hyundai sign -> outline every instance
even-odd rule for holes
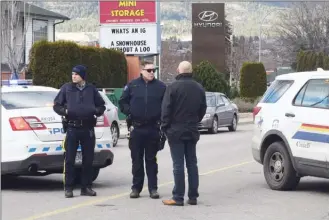
[[[225,72],[225,53],[226,49],[225,38],[225,18],[224,3],[193,3],[192,6],[192,61],[193,65],[198,65],[201,61],[206,60],[212,63],[216,67],[217,71],[221,72]]]
[[[218,13],[214,11],[208,10],[207,10],[200,12],[198,15],[198,19],[200,19],[196,22],[193,22],[193,26],[196,27],[210,27],[212,28],[221,27],[223,26],[223,22],[219,21],[219,17],[220,18]]]

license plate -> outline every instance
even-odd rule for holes
[[[81,164],[82,162],[82,152],[77,152],[75,160],[76,165],[77,164]]]

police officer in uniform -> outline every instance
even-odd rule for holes
[[[67,83],[63,85],[54,100],[54,111],[65,118],[66,136],[64,141],[65,155],[65,164],[64,168],[65,182],[65,197],[69,198],[73,197],[73,192],[75,161],[78,145],[81,144],[82,156],[81,190],[81,195],[90,196],[96,196],[96,192],[91,189],[92,182],[94,153],[95,141],[95,133],[94,128],[97,122],[97,117],[103,115],[105,108],[105,103],[95,86],[86,82],[86,68],[81,65],[73,67],[72,74],[72,83]]]
[[[163,149],[158,146],[164,146],[160,144],[161,134],[160,136],[161,103],[167,86],[162,82],[154,78],[154,74],[156,69],[152,62],[144,61],[141,64],[141,76],[138,78],[133,80],[125,86],[123,93],[119,101],[120,110],[128,117],[131,122],[129,142],[129,147],[131,151],[133,180],[132,183],[130,198],[138,198],[143,187],[145,174],[144,169],[144,153],[145,155],[146,172],[148,179],[148,188],[151,198],[155,199],[159,198],[158,190],[158,179],[157,181],[158,167],[156,157],[158,151]]]

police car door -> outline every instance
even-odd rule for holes
[[[291,111],[286,111],[285,114],[286,120],[291,120],[292,125],[289,129],[293,128],[294,130],[290,133],[292,137],[288,137],[293,154],[299,165],[306,168],[314,168],[316,167],[319,172],[326,172],[329,158],[328,156],[329,152],[329,97],[328,99],[329,91],[329,78],[322,78],[312,79],[307,81],[300,91],[298,92],[293,101]]]

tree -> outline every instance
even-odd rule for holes
[[[1,5],[1,23],[2,21],[1,30],[1,44],[2,48],[5,52],[6,63],[7,63],[10,69],[13,74],[17,74],[19,65],[23,63],[23,57],[25,50],[25,41],[24,41],[28,26],[29,26],[30,5],[26,3],[21,1],[5,1],[0,3]]]
[[[267,80],[266,77],[266,72],[263,64],[258,62],[245,62],[242,67],[241,70],[240,91],[240,95],[243,97],[251,98],[255,98],[263,95],[266,90],[267,86],[266,85]]]
[[[193,72],[195,80],[199,82],[205,89],[206,91],[213,92],[221,92],[226,94],[229,95],[230,91],[229,87],[226,80],[225,79],[224,75],[222,73],[218,73],[213,65],[208,61],[204,61],[197,65],[193,68]]]
[[[329,53],[329,2],[295,2],[285,11],[278,12],[279,21],[277,23],[273,28],[277,35],[279,36],[277,42],[277,49],[282,59],[289,61],[291,63],[295,62],[297,53],[301,50],[320,52]]]

